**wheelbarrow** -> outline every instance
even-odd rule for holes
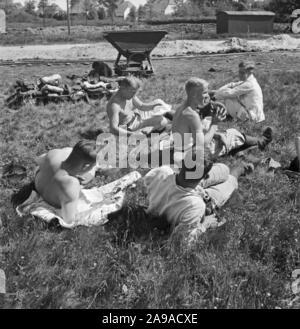
[[[167,33],[166,31],[138,30],[133,31],[111,31],[104,33],[104,38],[114,46],[118,51],[118,55],[114,65],[115,73],[120,76],[133,75],[143,77],[147,77],[155,73],[150,57],[150,53]],[[120,63],[121,56],[126,57],[126,63]]]

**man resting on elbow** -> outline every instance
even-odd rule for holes
[[[38,158],[38,168],[33,182],[30,184],[31,190],[20,190],[17,194],[12,197],[12,201],[15,207],[25,201],[29,196],[32,190],[35,190],[42,198],[45,202],[54,207],[61,210],[61,216],[66,224],[71,226],[76,219],[77,213],[77,208],[81,191],[81,183],[84,179],[84,175],[94,170],[96,165],[96,147],[95,143],[88,141],[80,141],[72,148],[68,147],[60,149],[55,149],[51,150],[46,154]]]

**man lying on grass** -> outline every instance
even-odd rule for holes
[[[106,108],[109,120],[110,132],[116,135],[125,135],[129,136],[143,128],[148,127],[152,127],[157,131],[162,131],[166,126],[168,122],[167,118],[162,115],[156,115],[153,111],[155,107],[163,105],[163,101],[158,100],[148,103],[144,103],[135,95],[141,86],[141,81],[132,76],[122,79],[119,83],[119,89],[111,98],[107,104]],[[143,120],[137,110],[149,112],[149,118]]]
[[[239,74],[240,82],[232,82],[224,86],[217,90],[212,90],[210,93],[215,99],[223,102],[227,108],[228,114],[233,118],[241,119],[242,121],[251,120],[257,123],[265,120],[265,117],[263,109],[263,96],[261,88],[253,74],[255,66],[254,62],[250,61],[246,61],[239,64]]]
[[[239,151],[252,146],[258,146],[262,151],[272,139],[272,129],[268,127],[263,133],[262,137],[254,137],[243,134],[234,128],[228,129],[224,132],[218,132],[218,123],[226,118],[226,109],[220,104],[212,111],[207,110],[209,105],[208,86],[208,82],[202,79],[196,78],[191,78],[185,83],[185,88],[187,96],[185,101],[177,108],[172,120],[172,131],[174,143],[174,162],[178,165],[183,159],[188,151],[195,145],[204,145],[215,157],[224,155],[229,153],[233,154]],[[177,133],[180,136],[183,143],[181,145],[177,145],[175,137]],[[211,121],[205,119],[211,116]]]
[[[144,177],[144,183],[146,187],[149,204],[147,212],[159,216],[165,216],[167,220],[171,225],[173,229],[176,227],[181,231],[186,231],[189,240],[195,239],[198,235],[206,231],[207,227],[205,221],[203,223],[204,215],[210,215],[218,208],[224,205],[233,193],[238,187],[238,178],[242,175],[255,169],[252,164],[244,164],[236,166],[230,169],[224,164],[218,163],[213,165],[209,158],[209,154],[205,154],[203,175],[199,177],[196,171],[196,165],[190,169],[185,165],[186,161],[182,161],[182,167],[179,173],[175,174],[173,170],[168,166],[164,166],[153,169]],[[196,161],[196,153],[193,147],[191,157]],[[195,174],[193,178],[189,178],[187,174]]]
[[[93,170],[96,165],[96,146],[94,142],[81,140],[72,148],[69,147],[60,149],[54,149],[39,157],[37,161],[38,165],[34,180],[29,186],[26,186],[12,197],[12,204],[16,207],[24,202],[30,195],[33,189],[50,205],[61,210],[62,216],[66,224],[72,224],[76,217],[77,211],[77,207],[81,190],[81,183],[84,179],[83,176],[87,173]]]

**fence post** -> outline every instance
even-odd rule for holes
[[[70,11],[69,4],[69,0],[67,0],[67,17],[68,31],[68,35],[70,35]]]
[[[296,137],[295,141],[296,151],[299,163],[300,161],[300,137],[298,137],[300,136]],[[299,173],[300,171],[300,164],[299,166]]]

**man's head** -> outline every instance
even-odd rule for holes
[[[94,168],[96,164],[96,158],[97,154],[96,150],[96,146],[95,142],[84,140],[80,140],[74,147],[71,153],[67,159],[66,162],[71,167],[74,174],[79,175],[86,173]]]
[[[253,61],[243,61],[239,63],[239,76],[240,80],[244,81],[253,73],[255,66],[255,65]]]
[[[209,99],[208,92],[208,87],[209,83],[206,80],[195,77],[193,77],[186,81],[185,88],[187,94],[188,100],[190,100],[196,103],[200,106],[202,106],[206,104],[208,97]]]
[[[119,88],[119,90],[123,98],[127,99],[128,100],[133,98],[137,92],[139,88],[140,88],[142,83],[141,82],[138,78],[132,76],[128,76],[119,81],[120,90]]]
[[[181,181],[184,181],[185,185],[189,185],[192,187],[198,184],[201,179],[205,178],[212,167],[213,163],[213,159],[211,155],[211,154],[207,148],[204,148],[204,159],[197,159],[196,151],[197,153],[197,151],[195,147],[193,147],[190,153],[186,155],[185,159],[182,162],[182,167],[179,173],[179,175],[181,179]],[[202,166],[203,172],[202,176],[199,176],[198,171],[199,173],[199,166],[201,166],[201,162],[202,162]],[[195,164],[197,160],[197,163],[191,167],[188,165],[192,160]],[[193,178],[189,178],[189,175],[194,176]]]

